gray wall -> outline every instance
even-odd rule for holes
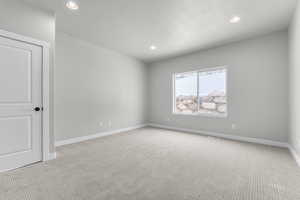
[[[116,52],[93,45],[70,36],[63,33],[58,32],[56,39],[56,59],[55,82],[55,135],[56,141],[117,129],[138,125],[145,123],[146,117],[146,88],[147,72],[144,64],[132,58],[120,54]],[[109,127],[109,121],[111,121],[111,127]],[[103,126],[100,126],[100,122],[103,122]]]
[[[148,122],[173,126],[226,133],[236,135],[269,139],[279,141],[287,141],[288,121],[288,38],[287,32],[280,32],[254,39],[235,43],[217,48],[154,63],[147,67],[142,63],[134,59],[109,50],[92,45],[61,33],[57,39],[57,65],[54,73],[55,22],[55,17],[53,13],[45,12],[37,8],[30,7],[17,0],[0,0],[0,29],[6,30],[49,42],[51,46],[50,82],[51,98],[51,122],[51,152],[53,152],[54,132],[57,140],[71,138],[146,123],[146,112],[148,114]],[[207,118],[209,117],[172,115],[172,94],[171,75],[175,72],[180,72],[222,65],[229,65],[229,118]],[[300,16],[299,9],[290,30],[290,60],[291,92],[290,97],[291,111],[291,141],[300,153],[300,125],[296,123],[300,118],[300,98],[299,81],[296,76],[300,75],[299,66],[299,52]],[[233,131],[231,127],[232,122],[238,127]],[[149,96],[148,112],[145,108]],[[108,121],[112,121],[112,127],[108,126]],[[99,122],[103,122],[103,126],[100,126]],[[54,74],[55,72],[55,87],[54,84]]]
[[[17,0],[0,0],[0,29],[16,33],[30,37],[40,40],[45,41],[51,44],[50,57],[50,120],[50,143],[51,141],[50,150],[52,152],[54,152],[54,145],[53,122],[53,82],[54,60],[54,52],[55,30],[55,17],[53,13],[45,12],[37,8],[31,7]]]
[[[266,139],[283,142],[288,141],[288,32],[282,31],[265,36],[249,40],[234,43],[217,48],[207,50],[192,54],[154,63],[149,66],[149,80],[148,85],[149,89],[148,122],[155,123],[169,126],[216,132],[234,135]],[[221,66],[228,65],[228,105],[229,109],[227,118],[221,118],[181,115],[172,115],[172,73],[181,72],[211,67]],[[231,128],[232,123],[236,124],[236,130]]]
[[[290,141],[299,154],[300,152],[300,3],[298,2],[297,10],[296,10],[293,21],[291,24],[289,32],[290,36]]]

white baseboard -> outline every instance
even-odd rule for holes
[[[231,135],[227,134],[214,132],[200,130],[181,128],[163,125],[151,123],[147,125],[152,127],[159,128],[168,129],[170,130],[187,132],[197,134],[203,135],[216,137],[233,140],[245,142],[261,144],[272,146],[287,148],[289,148],[289,144],[287,143],[274,141],[270,140],[254,138],[248,137]]]
[[[56,152],[52,153],[49,153],[48,159],[46,160],[51,160],[56,159]]]
[[[55,146],[57,147],[70,144],[81,142],[88,140],[89,140],[106,136],[117,134],[119,133],[133,130],[145,127],[148,124],[141,124],[143,125],[139,125],[131,127],[120,129],[104,132],[98,133],[91,135],[84,136],[80,137],[73,138],[65,140],[57,141],[55,142]]]
[[[289,148],[290,152],[298,165],[300,168],[300,157],[296,151],[291,144],[290,146],[289,144]]]
[[[48,152],[50,153],[45,154],[45,156],[43,156],[42,161],[47,161],[51,160],[56,159],[56,152],[52,152],[54,153]]]
[[[99,133],[91,135],[74,138],[55,142],[55,147],[71,144],[102,137],[116,134],[141,128],[148,126],[158,128],[166,129],[170,130],[187,132],[197,134],[216,137],[233,140],[238,141],[253,143],[266,145],[284,148],[288,148],[292,155],[295,160],[299,166],[300,168],[300,157],[296,151],[292,146],[287,143],[269,140],[247,137],[231,135],[226,134],[222,133],[213,132],[200,130],[181,128],[163,125],[151,123],[147,124],[145,124],[116,130]],[[49,160],[57,158],[56,157],[56,153],[53,153],[49,154]]]

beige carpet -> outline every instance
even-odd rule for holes
[[[5,173],[0,174],[0,200],[117,200],[300,200],[300,170],[286,149],[244,143],[159,129],[145,128],[130,132],[57,148],[58,158],[47,163],[41,163],[28,167]]]

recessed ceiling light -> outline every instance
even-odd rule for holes
[[[70,0],[66,2],[66,7],[70,9],[71,10],[78,10],[79,8],[78,3],[77,5],[76,1],[72,0]]]
[[[234,16],[230,19],[230,23],[236,23],[240,22],[241,18],[238,16]]]
[[[154,45],[152,45],[148,48],[151,50],[156,50],[158,48]]]

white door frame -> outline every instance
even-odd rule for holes
[[[43,109],[42,116],[42,142],[41,140],[42,146],[42,161],[52,160],[55,154],[50,154],[50,133],[49,135],[50,122],[49,124],[50,116],[49,104],[50,96],[50,88],[49,90],[50,84],[49,80],[50,82],[49,61],[50,63],[49,54],[50,44],[46,42],[37,40],[26,36],[24,36],[3,30],[0,29],[0,36],[3,37],[19,41],[28,43],[39,46],[42,48],[42,105]]]

